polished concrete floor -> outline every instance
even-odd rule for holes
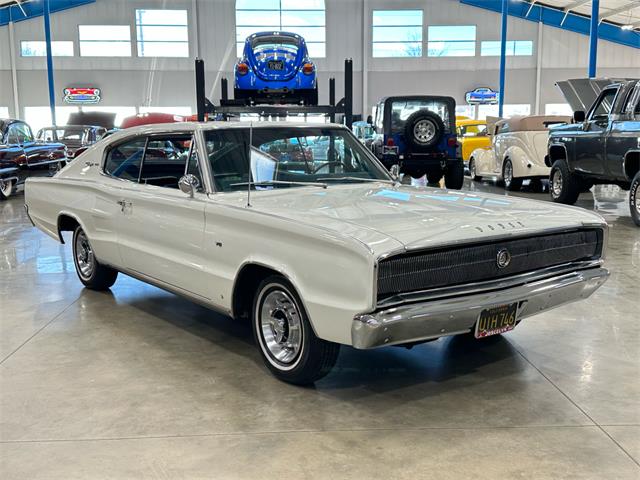
[[[31,227],[23,213],[21,193],[0,206],[0,479],[88,479],[99,478],[224,479],[228,478],[447,479],[640,479],[640,231],[629,218],[625,194],[616,187],[599,187],[581,196],[579,205],[602,213],[612,225],[607,263],[613,275],[591,299],[528,319],[510,334],[476,344],[456,338],[443,339],[408,350],[394,347],[366,352],[343,348],[335,371],[312,388],[296,388],[273,379],[261,364],[247,324],[236,323],[182,299],[121,275],[111,292],[99,293],[83,289],[75,274],[69,246],[60,245]],[[466,180],[465,189],[504,192],[490,183],[471,184]],[[546,201],[548,193],[519,193]]]

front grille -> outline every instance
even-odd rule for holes
[[[446,286],[451,286],[500,278],[576,261],[599,258],[602,253],[603,233],[601,229],[573,231],[526,238],[508,239],[479,244],[475,244],[401,254],[380,261],[378,268],[378,300],[400,293],[424,290]],[[511,258],[509,264],[503,268],[498,267],[498,252],[504,249],[508,251]]]

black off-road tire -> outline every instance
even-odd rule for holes
[[[445,173],[445,185],[447,189],[460,190],[464,183],[464,165],[462,161],[456,161],[448,164]]]
[[[264,279],[257,288],[253,303],[251,316],[254,339],[264,363],[275,377],[285,382],[297,385],[310,385],[327,375],[336,363],[340,348],[339,344],[319,339],[313,331],[303,304],[299,296],[290,282],[280,275],[273,275]],[[301,338],[297,343],[300,347],[296,355],[287,362],[280,361],[269,347],[263,328],[267,329],[267,334],[275,332],[263,325],[261,311],[271,294],[278,295],[284,293],[285,302],[278,304],[282,310],[286,310],[291,317],[297,319]],[[270,314],[273,319],[277,318],[277,314],[282,313],[287,326],[291,324],[283,311]],[[292,340],[291,331],[286,327],[287,341]],[[289,306],[288,310],[283,308]]]
[[[476,169],[475,160],[472,156],[469,161],[469,167],[470,177],[472,181],[481,181],[482,177],[477,175],[476,173]]]
[[[73,243],[72,243],[74,263],[78,277],[85,287],[92,290],[108,290],[115,282],[118,275],[117,271],[107,266],[100,264],[96,258],[90,245],[88,238],[82,228],[79,225],[75,230],[73,236]],[[85,251],[83,255],[82,248],[87,248],[80,246],[84,239],[90,251],[90,254]],[[91,264],[90,270],[83,269],[82,264]]]
[[[523,179],[513,177],[513,165],[510,159],[508,157],[503,163],[502,178],[505,189],[509,191],[518,191],[522,188]],[[510,178],[507,178],[506,174],[508,173],[508,169],[510,169]]]
[[[549,189],[551,197],[554,202],[572,205],[576,202],[580,194],[582,185],[580,179],[569,171],[567,164],[564,160],[556,160],[551,168],[549,180]]]
[[[439,184],[444,174],[440,171],[436,172],[427,172],[427,180],[429,184]]]
[[[404,139],[414,151],[422,152],[430,149],[440,141],[444,133],[444,124],[441,118],[436,114],[427,110],[418,110],[409,116],[405,123],[404,132]],[[417,139],[413,129],[421,122],[430,122],[435,130],[433,137],[429,140],[425,142],[422,142]]]
[[[630,211],[632,219],[636,225],[640,227],[640,171],[637,172],[632,181],[631,184],[629,196],[629,203]]]

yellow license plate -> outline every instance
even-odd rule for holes
[[[507,332],[515,328],[517,318],[518,302],[498,306],[483,310],[480,314],[476,323],[475,332],[475,338],[481,338]]]

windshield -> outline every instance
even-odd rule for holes
[[[56,130],[56,134],[57,138],[54,137],[54,133],[52,129],[48,129],[43,131],[41,135],[43,140],[48,141],[70,141],[79,142],[83,141],[85,133],[85,129],[79,128],[61,128]]]
[[[298,42],[295,38],[287,37],[274,36],[272,37],[262,37],[257,39],[252,42],[252,49],[255,56],[259,60],[267,56],[272,56],[276,51],[279,53],[283,53],[289,58],[295,58],[298,52]]]
[[[446,128],[449,124],[449,111],[448,106],[445,102],[430,100],[399,100],[393,102],[391,106],[391,129],[392,133],[398,133],[403,130],[407,120],[410,115],[419,110],[426,109],[440,116]]]
[[[253,128],[252,137],[250,176],[248,156],[249,129],[239,128],[223,130],[212,130],[205,132],[206,148],[216,191],[228,192],[247,189],[247,182],[262,183],[251,188],[260,189],[289,188],[302,186],[298,183],[309,183],[328,184],[362,182],[377,180],[389,181],[390,177],[384,168],[374,160],[360,142],[349,132],[343,129],[317,128]],[[267,185],[264,182],[279,182]]]
[[[461,132],[462,136],[466,137],[485,136],[487,135],[487,126],[484,124],[480,124],[476,125],[467,125],[461,127]]]

